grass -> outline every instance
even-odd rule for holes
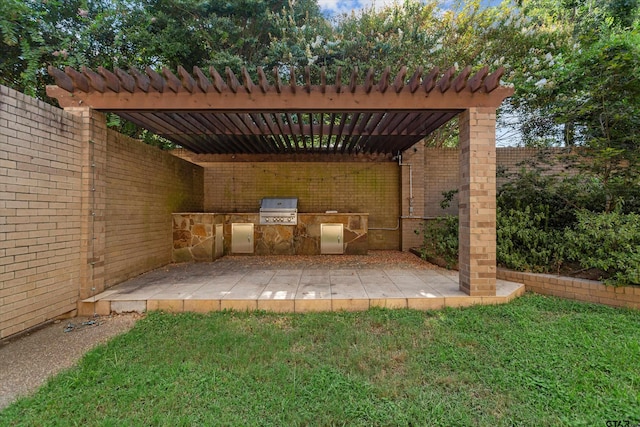
[[[51,425],[115,426],[126,425],[263,425],[267,426],[332,425],[552,426],[557,425],[605,426],[611,420],[628,420],[634,427],[640,420],[640,312],[572,302],[550,297],[527,295],[507,305],[433,311],[371,309],[367,312],[296,314],[218,312],[207,315],[152,313],[137,323],[133,330],[86,354],[79,365],[51,380],[33,396],[21,399],[0,413],[0,425],[46,426]]]

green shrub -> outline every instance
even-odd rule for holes
[[[528,207],[533,211],[539,211],[540,207],[546,207],[546,225],[555,229],[561,229],[576,222],[576,211],[580,209],[588,209],[594,211],[603,211],[606,203],[606,197],[601,183],[596,179],[579,175],[570,176],[558,175],[545,175],[543,169],[537,168],[533,170],[521,169],[518,173],[511,177],[512,181],[508,182],[499,189],[497,200],[497,205],[506,211],[511,209],[523,211]]]
[[[457,216],[447,215],[448,216],[439,217],[433,220],[425,221],[423,227],[423,238],[422,259],[429,260],[441,259],[444,261],[446,268],[454,268],[458,262],[458,225],[459,221]]]
[[[634,213],[622,214],[617,212],[601,213],[594,213],[583,210],[576,213],[578,221],[574,229],[567,229],[564,234],[567,250],[567,258],[580,263],[583,268],[596,268],[606,272],[607,276],[603,278],[605,283],[618,286],[633,285],[640,285],[640,215]]]
[[[549,226],[549,206],[542,205],[537,211],[533,211],[528,205],[523,210],[498,208],[497,215],[497,262],[510,269],[539,272],[557,271],[562,263],[564,250],[562,242],[562,232]]]
[[[515,179],[501,189],[497,201],[497,263],[511,269],[535,272],[559,272],[564,263],[578,263],[583,269],[600,269],[603,273],[602,280],[607,284],[619,286],[640,285],[640,215],[634,211],[637,200],[628,196],[625,204],[619,203],[615,212],[602,213],[606,199],[602,183],[596,179],[582,176],[541,176],[523,169],[517,175]],[[447,268],[454,268],[458,260],[458,218],[454,216],[445,216],[425,222],[423,230],[424,237],[423,258],[432,261],[443,261]],[[443,193],[442,207],[447,208],[455,194],[456,190]],[[630,189],[629,195],[638,189]]]

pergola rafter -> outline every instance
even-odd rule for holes
[[[176,74],[165,68],[159,73],[147,67],[144,73],[133,68],[128,72],[116,68],[113,73],[99,66],[97,72],[85,67],[78,71],[69,67],[63,71],[50,66],[49,71],[58,85],[46,88],[48,95],[57,99],[62,107],[89,106],[95,110],[113,113],[198,154],[287,153],[299,152],[357,154],[390,154],[405,150],[472,105],[478,107],[497,107],[513,90],[499,86],[502,68],[490,74],[486,66],[471,76],[471,67],[467,67],[458,74],[451,68],[440,74],[437,66],[424,75],[422,66],[410,74],[405,66],[392,78],[389,66],[380,73],[380,79],[375,81],[373,68],[361,77],[356,68],[349,77],[348,84],[344,84],[338,69],[335,84],[327,84],[326,70],[322,68],[319,85],[313,85],[309,66],[303,70],[301,84],[297,81],[295,69],[291,69],[289,83],[282,83],[280,70],[274,68],[271,82],[262,68],[257,69],[258,81],[254,83],[244,67],[239,78],[228,67],[222,75],[211,66],[208,75],[196,66],[191,73],[179,66]]]

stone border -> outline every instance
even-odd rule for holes
[[[640,287],[631,286],[625,287],[619,287],[609,286],[597,281],[546,274],[538,274],[514,271],[498,268],[496,278],[515,282],[524,283],[526,290],[541,294],[550,295],[569,299],[602,304],[615,307],[624,307],[636,309],[640,309]]]
[[[279,300],[255,298],[219,299],[157,299],[152,297],[148,299],[128,300],[121,299],[123,295],[117,295],[112,300],[110,295],[92,297],[82,301],[80,311],[81,315],[89,315],[94,314],[105,316],[110,314],[141,313],[158,310],[175,313],[184,312],[195,312],[204,313],[223,310],[249,311],[262,310],[277,312],[303,313],[308,312],[353,311],[365,311],[373,307],[396,309],[406,308],[420,310],[439,310],[447,307],[452,308],[459,308],[477,305],[491,305],[508,303],[525,293],[525,287],[521,285],[508,294],[488,297],[458,296],[421,297],[350,298],[329,296],[328,298],[307,299],[301,298],[291,298]]]

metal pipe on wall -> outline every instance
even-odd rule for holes
[[[402,154],[399,152],[397,156],[398,158],[398,165],[401,166],[408,166],[409,168],[410,193],[409,198],[409,218],[413,218],[413,190],[412,169],[412,165],[409,163],[402,163]]]

